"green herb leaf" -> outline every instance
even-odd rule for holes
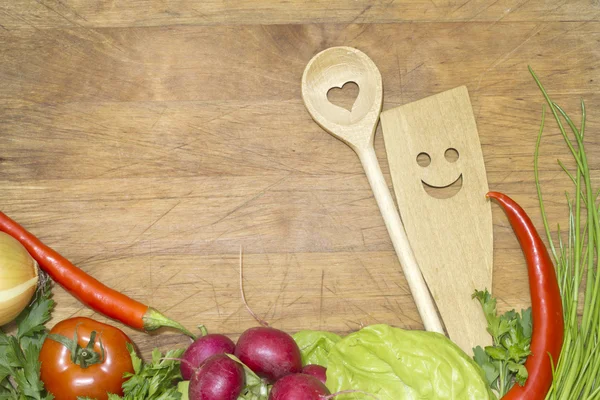
[[[39,354],[44,340],[48,332],[44,325],[49,319],[54,303],[51,299],[51,280],[47,280],[38,287],[33,300],[23,312],[16,318],[17,332],[16,336],[6,334],[0,330],[0,399],[5,398],[16,400],[51,400],[54,396],[45,392],[43,383],[40,378],[40,371]]]
[[[486,381],[490,387],[493,387],[494,382],[498,379],[500,373],[495,363],[493,363],[491,358],[480,345],[472,350],[474,350],[474,359],[481,367],[484,373]]]
[[[489,386],[501,397],[516,383],[523,385],[527,378],[527,371],[523,364],[530,353],[530,347],[532,328],[531,309],[523,310],[519,313],[512,309],[498,317],[496,308],[497,302],[488,291],[475,291],[472,297],[478,299],[482,306],[488,325],[487,329],[493,340],[493,346],[486,346],[484,350],[479,346],[474,349],[474,360],[483,370]]]
[[[508,353],[506,349],[502,347],[498,346],[486,346],[485,348],[485,352],[494,360],[504,361],[508,359]]]
[[[507,365],[509,370],[514,373],[516,374],[515,377],[516,382],[522,387],[525,383],[528,376],[528,372],[524,365],[515,363],[510,361]]]
[[[139,374],[141,371],[143,363],[141,359],[137,356],[135,349],[132,344],[128,343],[127,342],[126,346],[130,354],[135,374]]]
[[[181,380],[180,367],[180,361],[174,360],[181,357],[185,349],[168,350],[164,356],[157,348],[152,352],[152,361],[149,363],[144,363],[137,355],[133,346],[128,345],[128,349],[131,357],[134,369],[134,374],[124,374],[129,378],[123,385],[124,397],[113,395],[108,400],[115,400],[119,399],[128,400],[177,400],[181,399],[181,394],[177,389],[177,382]]]
[[[44,333],[46,329],[44,324],[49,321],[51,310],[54,308],[55,302],[50,298],[51,294],[49,284],[41,287],[36,293],[34,301],[16,318],[17,326],[18,324],[17,337],[20,339],[26,336],[33,337],[40,333]]]
[[[517,314],[517,319],[518,323],[521,328],[521,331],[524,337],[530,340],[532,333],[532,312],[531,308],[525,309],[527,310],[522,310],[520,314]]]

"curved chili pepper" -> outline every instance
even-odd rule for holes
[[[168,318],[158,311],[106,286],[74,265],[68,260],[51,248],[45,245],[36,237],[0,211],[0,230],[12,236],[21,243],[38,263],[41,269],[47,273],[53,280],[61,285],[64,289],[90,308],[135,329],[149,331],[155,330],[161,327],[172,327],[193,338],[196,337],[179,323]]]
[[[539,235],[530,219],[522,208],[508,196],[497,192],[489,192],[485,197],[495,199],[505,212],[524,253],[527,263],[532,306],[533,327],[530,350],[532,354],[526,359],[525,366],[528,372],[528,378],[524,386],[515,385],[501,398],[505,400],[540,400],[544,399],[550,388],[552,381],[552,362],[557,363],[562,347],[564,334],[563,310],[560,292],[553,263],[545,245]]]

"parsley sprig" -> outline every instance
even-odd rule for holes
[[[12,336],[0,329],[0,400],[51,400],[54,396],[45,392],[43,383],[40,379],[40,370],[39,353],[48,332],[44,324],[50,320],[50,315],[55,303],[52,299],[51,284],[50,280],[46,279],[39,285],[33,300],[23,312],[16,318],[17,332]]]
[[[478,346],[474,349],[474,360],[482,367],[487,382],[500,398],[516,383],[524,385],[528,375],[524,364],[530,352],[532,325],[531,307],[518,313],[514,309],[499,316],[497,312],[497,301],[487,290],[483,291],[477,291],[472,295],[481,303],[488,325],[487,329],[493,339],[493,345],[484,347]]]
[[[163,356],[159,349],[153,349],[151,362],[146,363],[138,357],[133,346],[127,344],[133,362],[134,374],[126,374],[129,379],[123,384],[124,396],[113,395],[109,395],[109,400],[177,400],[181,399],[181,393],[177,391],[176,381],[181,380],[180,365],[178,360],[186,349],[170,350]]]

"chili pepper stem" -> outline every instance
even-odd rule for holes
[[[154,308],[150,307],[144,316],[143,315],[144,329],[147,331],[153,331],[162,327],[170,327],[180,331],[194,340],[196,339],[196,335],[192,333],[181,324],[167,317]]]

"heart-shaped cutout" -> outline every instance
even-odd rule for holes
[[[343,108],[351,112],[359,94],[360,88],[355,82],[350,81],[343,84],[341,88],[339,87],[333,87],[327,91],[327,96],[328,100],[333,104]]]

